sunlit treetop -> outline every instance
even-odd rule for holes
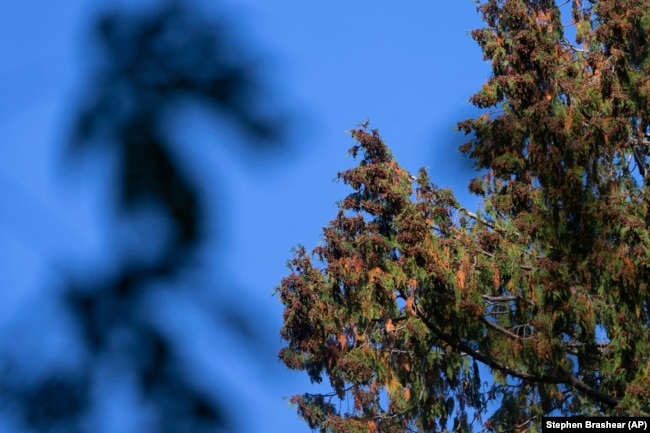
[[[539,431],[543,414],[650,415],[649,310],[650,256],[648,174],[650,71],[649,47],[650,1],[494,1],[479,4],[486,27],[472,33],[492,67],[492,75],[471,101],[485,112],[458,125],[471,139],[460,149],[474,161],[479,175],[469,182],[470,191],[483,197],[482,207],[474,212],[462,208],[450,190],[434,186],[423,168],[415,181],[399,166],[377,131],[364,126],[352,131],[352,155],[360,160],[358,166],[337,176],[353,191],[340,202],[338,215],[324,228],[322,243],[311,251],[299,246],[277,291],[285,307],[280,358],[289,368],[306,371],[314,382],[328,381],[332,393],[297,395],[291,400],[311,428],[326,432],[480,431]]]

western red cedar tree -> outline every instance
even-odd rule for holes
[[[327,378],[332,392],[297,395],[290,399],[309,426],[322,432],[487,431],[539,431],[542,415],[650,415],[649,287],[650,281],[649,149],[650,139],[650,0],[561,1],[487,0],[477,5],[486,27],[472,32],[493,72],[471,101],[483,114],[457,124],[470,140],[459,149],[474,161],[478,176],[469,182],[469,191],[482,197],[482,206],[474,212],[462,208],[450,190],[435,186],[422,168],[415,183],[396,161],[377,131],[363,125],[351,133],[356,142],[350,151],[360,164],[337,175],[353,191],[340,202],[337,216],[324,228],[322,243],[310,251],[300,246],[289,263],[290,273],[277,288],[284,310],[282,362],[292,369],[305,370],[314,383]],[[492,378],[479,376],[489,370]]]

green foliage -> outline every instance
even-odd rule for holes
[[[649,310],[650,255],[649,172],[650,119],[648,115],[650,92],[650,1],[607,0],[584,2],[573,0],[571,17],[562,17],[559,6],[548,0],[487,0],[478,6],[487,27],[472,32],[492,66],[492,76],[471,100],[477,107],[493,110],[458,126],[473,138],[460,149],[474,160],[481,176],[470,181],[469,190],[484,197],[482,209],[476,214],[461,208],[451,192],[434,186],[423,169],[415,182],[396,162],[376,130],[355,129],[352,155],[361,159],[359,165],[338,175],[354,191],[341,202],[338,215],[324,230],[324,243],[309,253],[301,247],[290,264],[290,272],[277,289],[285,310],[281,334],[287,345],[279,355],[288,367],[307,371],[314,381],[328,376],[334,392],[329,398],[293,397],[300,413],[312,427],[327,431],[441,431],[453,424],[454,430],[537,431],[543,414],[650,415]],[[480,381],[478,363],[486,365],[495,376],[491,386]],[[564,28],[575,26],[577,46],[565,39]],[[336,406],[327,400],[336,398],[350,403]],[[487,404],[496,404],[496,411],[488,413]]]

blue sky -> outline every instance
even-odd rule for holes
[[[355,164],[346,154],[352,142],[346,132],[367,118],[377,127],[401,164],[413,172],[426,165],[435,184],[451,187],[467,208],[475,208],[478,201],[465,193],[471,165],[456,152],[464,137],[453,129],[456,122],[477,114],[467,100],[489,75],[489,69],[468,31],[481,26],[475,3],[467,0],[439,3],[431,2],[278,0],[273,2],[231,0],[219,2],[219,10],[227,12],[233,32],[261,62],[260,77],[292,121],[288,149],[252,162],[246,153],[231,152],[218,143],[240,137],[195,113],[179,120],[179,140],[186,143],[184,161],[204,179],[216,221],[216,240],[202,258],[206,281],[224,279],[223,272],[236,295],[250,304],[256,333],[265,342],[262,358],[239,346],[231,335],[187,349],[213,368],[215,375],[204,382],[231,389],[234,400],[260,409],[246,431],[282,431],[309,432],[282,398],[311,389],[305,374],[285,371],[275,356],[280,347],[281,305],[271,292],[287,271],[285,264],[291,248],[300,242],[310,248],[318,242],[322,227],[337,214],[335,205],[348,191],[333,180],[337,172]],[[31,0],[4,0],[0,8],[0,124],[0,279],[3,301],[0,305],[0,337],[3,347],[9,339],[21,337],[20,351],[36,350],[56,360],[71,342],[54,331],[45,348],[32,342],[43,329],[60,329],[55,308],[48,304],[52,296],[46,292],[67,269],[110,268],[116,236],[128,236],[120,231],[107,234],[110,157],[98,154],[81,164],[67,165],[62,158],[69,123],[92,53],[88,38],[92,20],[102,3],[80,0],[53,3]],[[177,319],[185,326],[201,328],[203,319],[189,305]],[[27,327],[23,318],[34,311],[42,320]],[[233,347],[215,361],[214,345]],[[219,275],[211,275],[211,259],[220,262]],[[114,426],[116,432],[129,430],[124,426]]]

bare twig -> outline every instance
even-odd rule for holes
[[[521,341],[527,337],[522,337],[516,333],[511,332],[511,331],[493,323],[483,316],[479,319],[490,328],[502,334],[507,336],[512,339],[517,341]]]

